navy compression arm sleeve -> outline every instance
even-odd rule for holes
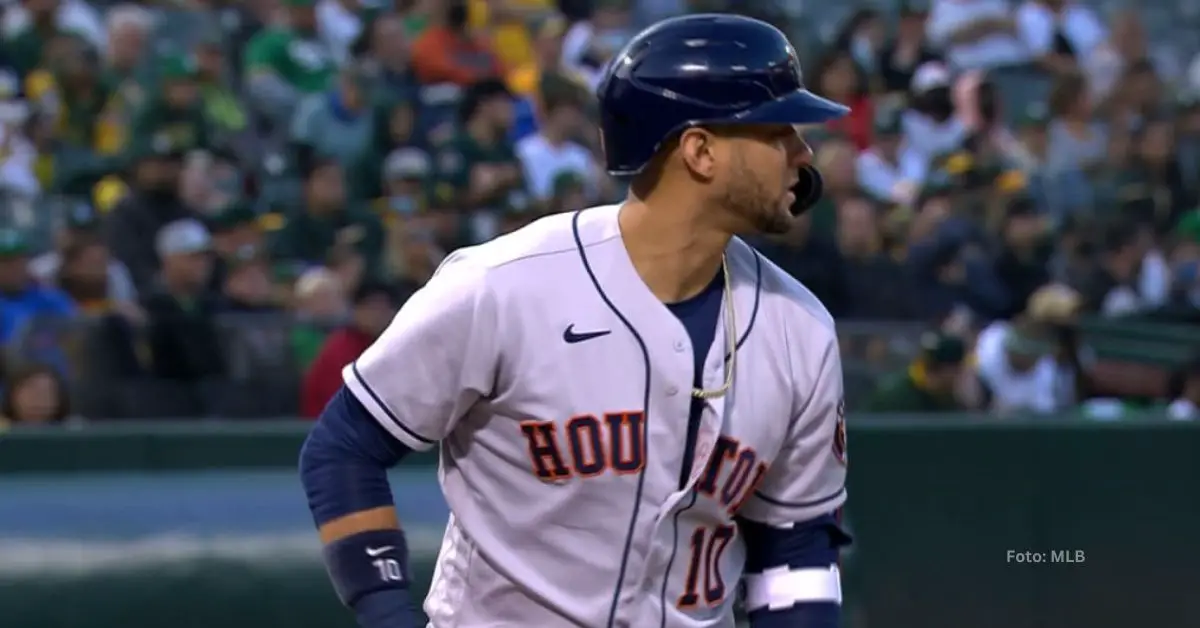
[[[411,450],[388,434],[346,388],[342,387],[326,407],[305,442],[300,457],[301,478],[314,520],[317,526],[355,512],[392,505],[393,500],[386,470],[395,465]],[[355,610],[359,624],[365,628],[404,628],[414,625],[407,589],[407,551],[402,533],[397,530],[365,532],[330,544],[325,548],[326,561],[339,596]],[[382,580],[377,576],[378,562],[364,558],[364,551],[377,549],[390,546],[402,575]]]
[[[315,522],[318,526],[351,513],[394,504],[386,473],[387,469],[394,466],[411,450],[393,437],[373,418],[362,404],[343,385],[325,408],[303,446],[300,461],[301,477]]]
[[[770,587],[780,594],[769,605],[749,609],[750,628],[837,628],[840,620],[840,585],[827,584],[829,570],[836,570],[840,547],[849,543],[850,539],[841,529],[834,515],[830,514],[785,529],[743,519],[739,522],[747,547],[746,571],[748,575],[778,578]],[[828,592],[834,585],[839,589],[836,601]]]

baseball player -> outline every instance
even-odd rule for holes
[[[820,194],[820,181],[798,127],[844,116],[847,109],[804,90],[797,55],[782,33],[764,22],[733,15],[694,15],[662,21],[637,35],[608,68],[598,91],[607,170],[631,178],[631,194],[623,204],[552,216],[493,241],[453,253],[364,355],[344,369],[344,386],[327,406],[303,448],[300,471],[336,592],[365,628],[412,627],[405,542],[385,472],[411,451],[439,447],[441,485],[451,512],[425,610],[434,628],[656,628],[731,627],[740,583],[753,628],[833,627],[838,621],[841,596],[837,561],[839,547],[848,542],[835,517],[845,498],[845,452],[840,361],[832,318],[812,294],[738,238],[739,234],[782,233]]]

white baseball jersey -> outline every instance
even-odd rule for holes
[[[425,609],[433,627],[557,628],[567,626],[649,628],[733,627],[732,606],[746,555],[733,515],[781,527],[836,510],[846,498],[841,368],[833,320],[812,294],[737,238],[727,248],[737,329],[736,371],[729,394],[706,402],[686,486],[679,488],[695,368],[689,336],[681,322],[648,289],[633,267],[618,229],[619,206],[604,206],[550,217],[490,242],[456,252],[403,308],[380,339],[343,372],[348,388],[395,438],[417,451],[440,446],[440,479],[451,513]],[[726,324],[721,319],[702,373],[703,388],[719,389],[726,380]]]

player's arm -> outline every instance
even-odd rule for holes
[[[746,605],[752,628],[837,628],[841,613],[841,588],[838,564],[839,549],[851,541],[839,525],[837,512],[845,500],[845,446],[842,413],[842,376],[836,341],[831,338],[824,352],[821,368],[812,391],[798,391],[806,400],[791,425],[786,445],[757,489],[739,512],[739,526],[746,544]]]
[[[496,316],[481,272],[466,262],[448,261],[433,279],[408,301],[382,336],[343,372],[344,384],[324,410],[302,448],[300,459],[301,478],[322,543],[328,572],[341,601],[354,610],[363,628],[405,628],[415,623],[408,593],[407,542],[399,527],[386,472],[410,451],[427,449],[451,432],[458,419],[482,396],[488,394],[494,378]]]

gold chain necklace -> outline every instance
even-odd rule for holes
[[[731,389],[736,363],[737,337],[737,329],[734,306],[732,296],[730,273],[726,257],[722,255],[722,269],[724,277],[724,284],[723,296],[726,306],[725,320],[727,347],[725,362],[726,377],[722,386],[717,390],[692,389],[691,393],[694,398],[708,400],[722,397]]]

